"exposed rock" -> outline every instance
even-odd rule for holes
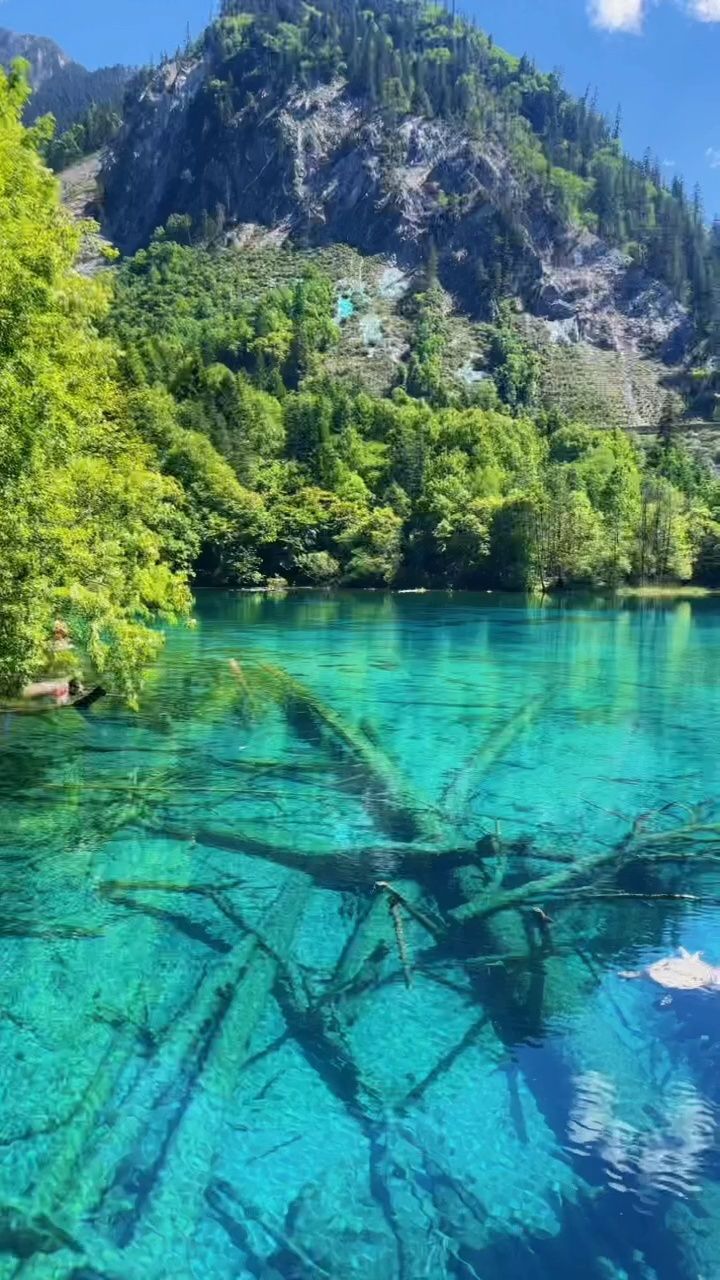
[[[547,320],[547,329],[551,342],[566,345],[575,345],[581,341],[580,328],[576,314],[571,314],[564,319]]]
[[[541,319],[554,346],[585,344],[625,359],[680,362],[691,343],[692,327],[686,311],[663,286],[639,269],[631,258],[588,233],[561,224],[538,183],[520,181],[511,155],[492,132],[477,140],[452,123],[413,115],[392,124],[366,100],[353,96],[343,79],[290,90],[279,100],[269,87],[229,92],[219,51],[209,41],[202,56],[165,63],[142,93],[111,150],[101,176],[104,231],[124,252],[134,252],[174,213],[190,215],[197,231],[212,229],[213,241],[239,247],[291,242],[311,248],[346,243],[366,255],[381,255],[395,264],[391,292],[426,263],[431,243],[437,251],[440,280],[470,317],[489,319],[500,271],[503,291],[517,297],[527,311]],[[624,409],[640,414],[629,390]]]
[[[229,116],[219,112],[215,98],[212,51],[201,59],[167,63],[144,91],[109,156],[102,177],[107,233],[126,251],[135,251],[173,212],[190,214],[198,226],[209,216],[232,229],[251,223],[282,229],[300,243],[315,245],[345,242],[365,252],[394,256],[403,271],[424,263],[431,238],[438,246],[442,276],[469,309],[481,314],[485,302],[483,281],[474,268],[478,261],[490,261],[498,238],[503,238],[511,284],[524,296],[542,279],[541,252],[550,253],[558,229],[532,193],[522,191],[504,153],[495,141],[479,144],[449,124],[417,117],[405,118],[394,131],[390,156],[387,121],[366,102],[353,97],[342,79],[289,93],[278,106],[264,90]]]
[[[70,64],[71,60],[55,42],[48,38],[32,35],[17,33],[8,29],[0,28],[0,65],[9,66],[16,58],[21,58],[30,63],[30,78],[33,88],[37,89]]]
[[[583,232],[571,239],[563,251],[542,263],[542,283],[532,310],[547,322],[552,342],[584,340],[594,346],[624,355],[651,354],[671,362],[680,360],[692,340],[692,325],[686,310],[673,296],[668,288],[639,269],[630,257],[615,249],[610,249],[590,233]]]

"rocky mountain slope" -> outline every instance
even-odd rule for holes
[[[585,103],[569,99],[556,80],[505,54],[467,23],[451,27],[440,9],[427,18],[405,0],[375,0],[366,8],[354,0],[322,0],[313,10],[295,0],[226,0],[224,14],[194,47],[138,81],[121,131],[105,159],[94,199],[88,196],[87,211],[101,217],[104,233],[128,254],[147,244],[156,228],[178,218],[187,238],[232,247],[267,242],[317,250],[345,244],[409,278],[436,257],[439,279],[455,305],[455,345],[460,349],[467,337],[466,324],[492,319],[502,298],[515,300],[520,328],[539,352],[543,401],[594,422],[637,425],[654,422],[707,321],[707,297],[720,296],[704,258],[703,231],[681,193],[665,189],[659,176],[624,158],[606,125]],[[398,349],[376,332],[364,353],[380,363],[398,358]],[[687,250],[687,262],[703,267],[701,281],[674,267]],[[482,375],[482,355],[473,355],[471,375]],[[402,332],[401,302],[389,328]]]
[[[657,413],[667,390],[662,383],[671,366],[681,362],[694,336],[689,314],[668,288],[592,232],[565,224],[537,190],[524,188],[508,151],[492,136],[479,142],[455,123],[409,114],[391,129],[386,117],[340,78],[287,92],[280,103],[268,101],[262,92],[247,105],[220,117],[212,103],[218,54],[212,43],[201,55],[166,64],[151,81],[128,116],[126,126],[106,162],[101,181],[105,231],[126,253],[136,250],[173,214],[188,215],[196,229],[211,221],[229,247],[254,226],[272,234],[272,240],[318,247],[345,243],[367,255],[382,255],[405,273],[420,268],[434,245],[441,280],[463,312],[476,319],[489,315],[487,279],[500,253],[509,290],[536,322],[527,332],[543,351],[562,346],[579,348],[604,369],[603,353],[616,354],[625,386],[610,410],[606,401],[592,417],[646,421]]]
[[[46,37],[17,33],[8,29],[0,28],[0,65],[9,66],[14,59],[22,58],[29,62],[31,70],[31,82],[35,90],[39,88],[54,76],[63,71],[72,61],[55,42]]]
[[[132,71],[119,65],[90,71],[72,59],[53,41],[45,37],[23,34],[0,28],[0,65],[9,66],[15,58],[23,58],[30,63],[30,77],[34,92],[27,111],[27,119],[31,121],[46,113],[53,113],[60,131],[69,127],[86,112],[92,104],[118,106],[122,101],[125,86]]]

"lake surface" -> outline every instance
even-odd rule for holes
[[[619,978],[682,945],[720,964],[720,765],[720,606],[716,601],[531,603],[491,596],[344,594],[202,596],[196,628],[174,631],[137,714],[107,700],[87,712],[3,718],[0,769],[2,904],[0,919],[0,1278],[149,1280],[170,1277],[234,1280],[442,1280],[702,1280],[720,1277],[720,995],[671,991]]]

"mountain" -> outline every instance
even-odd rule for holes
[[[31,83],[36,90],[71,64],[71,60],[54,41],[45,37],[17,33],[8,29],[0,28],[0,65],[9,66],[14,59],[23,58],[29,62],[31,70]]]
[[[295,0],[226,2],[223,15],[187,55],[167,62],[148,79],[127,109],[125,126],[111,149],[101,179],[106,233],[127,253],[139,249],[173,214],[189,219],[196,237],[209,229],[230,245],[252,227],[304,248],[346,243],[364,254],[378,254],[410,273],[435,256],[440,280],[463,314],[487,320],[504,298],[519,300],[527,335],[542,350],[550,391],[557,386],[568,348],[577,349],[586,384],[621,385],[613,413],[632,422],[655,421],[666,394],[666,369],[678,366],[711,329],[720,271],[715,243],[706,231],[698,199],[688,199],[680,181],[667,188],[656,161],[627,158],[612,127],[587,101],[570,98],[555,75],[543,75],[527,60],[504,53],[476,26],[439,8],[420,10],[413,0],[320,0],[313,8]]]
[[[47,621],[70,601],[109,653],[125,637],[127,661],[141,663],[153,644],[128,618],[165,617],[187,601],[183,578],[219,587],[273,584],[499,588],[614,587],[629,581],[720,581],[720,481],[679,442],[672,390],[692,367],[687,352],[713,349],[717,255],[698,201],[664,185],[651,159],[634,162],[590,103],[569,98],[557,80],[498,50],[480,30],[435,8],[392,0],[329,1],[241,0],[250,11],[226,10],[194,48],[138,76],[126,93],[123,122],[109,149],[62,170],[65,199],[82,216],[93,203],[125,252],[109,287],[88,287],[78,275],[115,264],[119,252],[57,214],[59,191],[19,119],[24,97],[0,77],[0,173],[13,175],[12,198],[0,208],[8,334],[7,448],[0,455],[0,480],[13,624],[0,645],[0,682],[12,691],[43,657]],[[51,552],[28,579],[26,548],[37,527]],[[654,438],[640,445],[626,429],[645,420]],[[34,631],[24,620],[40,598]],[[12,305],[21,285],[24,309]]]
[[[70,58],[55,42],[44,37],[19,34],[6,29],[0,29],[0,65],[8,66],[15,58],[24,58],[30,63],[30,79],[34,91],[26,115],[28,123],[47,113],[52,113],[57,120],[58,133],[68,129],[86,114],[93,105],[114,108],[121,106],[126,85],[132,73],[128,68],[119,65],[90,71]]]
[[[232,588],[285,585],[548,590],[677,580],[720,585],[720,481],[680,441],[670,387],[692,369],[687,350],[711,352],[718,327],[716,250],[697,201],[664,186],[652,163],[628,160],[607,122],[521,59],[511,59],[473,26],[414,3],[338,0],[324,8],[278,0],[242,0],[253,12],[226,11],[196,46],[128,85],[120,131],[102,151],[114,112],[95,107],[50,149],[47,133],[22,123],[26,94],[13,77],[0,80],[0,311],[4,320],[0,426],[0,691],[13,696],[46,667],[48,628],[61,613],[101,674],[132,700],[161,639],[158,627],[189,608],[189,584]],[[41,94],[67,72],[44,48],[34,67]],[[126,251],[125,260],[82,219],[94,203]],[[644,418],[654,437],[640,445],[626,429]],[[98,269],[113,275],[98,286],[81,277]],[[81,224],[59,211],[61,189]],[[702,392],[715,396],[710,358]]]

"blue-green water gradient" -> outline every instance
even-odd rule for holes
[[[720,604],[713,600],[527,602],[493,596],[353,593],[201,596],[195,628],[173,631],[138,712],[106,699],[88,711],[3,717],[0,762],[0,1277],[243,1280],[443,1280],[576,1280],[715,1280],[720,1274],[720,994],[672,991],[619,977],[683,946],[720,965],[719,792]],[[540,879],[540,890],[459,927],[467,901],[496,899]]]

